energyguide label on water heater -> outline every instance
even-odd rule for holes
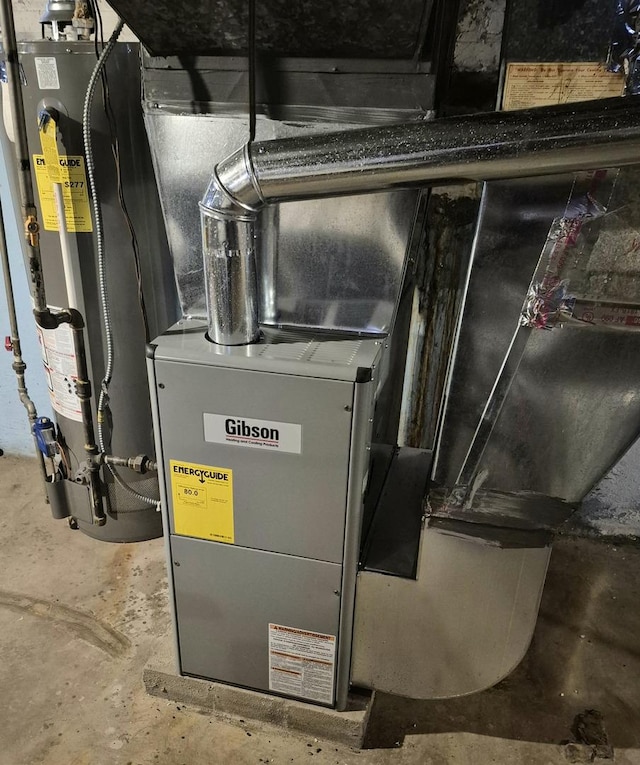
[[[232,469],[170,460],[170,471],[174,528],[175,534],[234,544],[233,475]]]
[[[212,443],[227,444],[295,454],[302,454],[302,428],[300,424],[255,419],[237,415],[204,413],[204,434],[205,440]]]
[[[275,624],[269,624],[269,687],[271,691],[327,704],[333,704],[336,648],[336,636],[303,630]]]
[[[93,228],[92,223],[84,161],[83,156],[59,155],[61,185],[65,211],[66,227],[69,232],[92,232]],[[33,154],[33,163],[44,226],[47,231],[58,231],[59,229],[53,185],[51,181],[43,154]]]

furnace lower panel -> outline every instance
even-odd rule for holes
[[[340,609],[341,565],[205,541],[172,536],[171,543],[181,669],[184,674],[215,678],[221,681],[267,691],[286,687],[276,679],[270,689],[269,623],[335,637],[337,642]],[[321,676],[317,700],[332,704],[335,685],[335,661],[332,667],[324,665],[331,676],[331,699],[323,699],[328,676]],[[306,681],[305,698],[313,694],[313,682]],[[294,684],[297,667],[293,666],[288,670]]]

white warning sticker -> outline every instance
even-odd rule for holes
[[[41,90],[52,89],[60,89],[60,84],[56,59],[52,56],[36,56],[34,59],[36,70],[38,85]]]
[[[67,324],[61,324],[58,328],[49,330],[38,328],[39,337],[47,382],[52,406],[55,411],[68,418],[77,421],[82,421],[80,402],[76,393],[77,367],[72,328]]]
[[[334,688],[336,645],[336,636],[303,630],[269,623],[269,687],[271,691],[330,705],[334,699]]]

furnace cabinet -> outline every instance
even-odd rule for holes
[[[370,339],[316,339],[312,333],[267,331],[258,345],[233,348],[216,346],[185,320],[157,340],[148,353],[158,439],[157,450],[164,467],[163,498],[175,632],[181,673],[332,705],[348,689],[354,603],[364,497],[366,489],[382,341]]]

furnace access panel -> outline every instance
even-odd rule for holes
[[[341,624],[351,624],[345,609],[353,609],[357,554],[345,561],[346,526],[359,527],[367,460],[354,459],[354,452],[366,453],[371,430],[376,358],[380,350],[380,342],[356,339],[320,341],[279,333],[276,339],[253,346],[223,349],[208,342],[201,332],[178,331],[174,328],[152,345],[152,392],[156,397],[158,451],[164,467],[165,531],[169,536],[170,565],[181,672],[330,705],[334,705],[337,679],[348,684],[348,669],[339,640],[351,641],[351,635],[341,635]],[[360,475],[350,477],[350,465],[359,465]],[[351,575],[343,578],[345,564]]]

